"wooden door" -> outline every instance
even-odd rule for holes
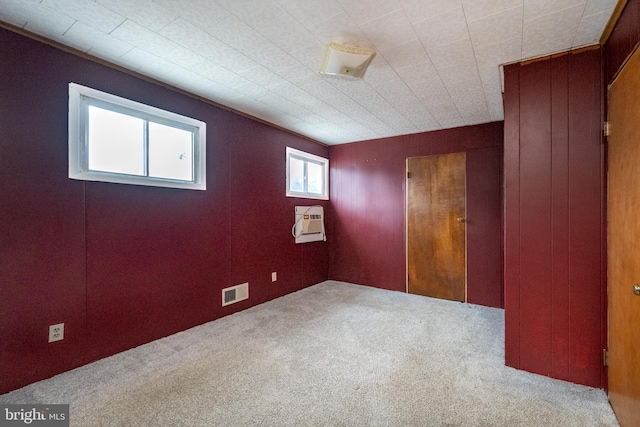
[[[448,154],[424,157],[408,158],[407,163],[407,248],[408,292],[421,295],[459,301],[466,301],[465,264],[465,153]]]
[[[610,125],[610,135],[608,139],[608,300],[609,332],[608,356],[609,400],[622,426],[640,426],[640,295],[634,295],[634,285],[640,284],[640,50],[636,51],[609,89],[608,118]]]

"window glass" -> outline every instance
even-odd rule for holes
[[[96,171],[111,172],[134,175],[144,175],[144,120],[93,106],[88,106],[88,166],[90,170]]]
[[[286,195],[290,197],[294,197],[320,199],[328,200],[328,188],[329,160],[325,158],[288,147],[286,148],[286,176],[287,178]]]
[[[289,184],[289,191],[294,192],[304,192],[304,167],[305,165],[303,160],[291,156],[289,171],[290,175]]]
[[[156,123],[150,121],[149,126],[149,176],[163,178],[187,181],[191,181],[193,176],[193,161],[192,132],[187,131]]]
[[[323,194],[323,188],[324,180],[323,173],[324,169],[322,165],[314,162],[307,162],[307,179],[308,185],[307,189],[308,193],[317,194]]]
[[[69,83],[69,177],[74,179],[201,190],[206,190],[206,124],[200,121],[76,84]]]

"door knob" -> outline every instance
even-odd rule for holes
[[[634,284],[633,289],[633,291],[634,295],[639,296],[640,296],[640,285],[638,284]]]
[[[463,217],[459,217],[458,216],[457,221],[462,223],[465,222],[465,218]]]

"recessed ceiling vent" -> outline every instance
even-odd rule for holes
[[[366,48],[342,45],[337,43],[330,43],[327,46],[323,63],[320,70],[321,74],[350,77],[353,78],[362,78],[375,55],[373,50]]]

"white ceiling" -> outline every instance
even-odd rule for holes
[[[270,123],[329,145],[503,120],[503,114],[499,65],[597,43],[618,0],[0,0],[0,20],[227,106]],[[331,41],[376,49],[377,55],[362,81],[318,74],[326,45]]]

